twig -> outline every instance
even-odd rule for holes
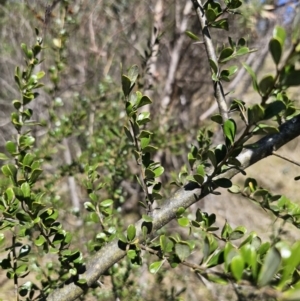
[[[162,26],[163,10],[163,0],[158,0],[154,8],[153,13],[154,22],[149,43],[150,53],[146,63],[145,70],[146,70],[145,77],[145,90],[144,94],[151,98],[153,89],[157,75],[157,61],[159,53],[160,48],[159,37],[161,30]],[[149,110],[149,106],[145,106],[145,110]]]
[[[80,202],[79,197],[77,191],[77,187],[74,176],[69,175],[68,178],[68,184],[70,191],[70,195],[72,203],[74,210],[79,211],[80,211]],[[70,166],[72,163],[72,158],[71,153],[68,142],[67,138],[65,138],[63,139],[64,151],[64,157],[66,164]]]
[[[173,92],[176,75],[179,66],[181,55],[182,48],[185,37],[184,33],[187,29],[188,19],[189,14],[192,8],[192,6],[188,1],[185,6],[182,19],[179,25],[179,32],[180,36],[176,41],[170,55],[171,59],[169,64],[169,68],[166,82],[165,87],[163,94],[163,98],[161,102],[161,108],[160,113],[163,118],[161,118],[160,123],[161,126],[165,124],[167,120],[167,116],[165,114],[171,102],[171,97]]]
[[[207,25],[208,21],[207,21],[203,7],[200,1],[201,0],[191,0],[194,5],[197,15],[201,25],[203,37],[207,55],[209,59],[210,60],[214,61],[218,69],[218,61],[212,41],[209,30]],[[223,89],[222,85],[220,81],[217,81],[214,83],[215,97],[218,104],[220,114],[222,117],[224,123],[228,118],[228,109]],[[213,75],[213,71],[211,67],[211,71]]]
[[[291,163],[300,167],[300,163],[297,162],[293,160],[278,154],[277,152],[273,151],[272,155],[273,153],[273,155],[282,159]]]

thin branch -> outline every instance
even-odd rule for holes
[[[293,160],[278,154],[277,151],[276,153],[274,150],[272,154],[277,157],[289,162],[300,167],[300,163],[297,162]]]
[[[73,283],[67,284],[53,292],[46,300],[49,301],[55,301],[59,300],[70,301],[74,300],[80,296],[86,288],[97,282],[100,276],[112,266],[126,256],[126,250],[122,249],[117,239],[105,246],[94,255],[89,261],[86,266],[86,272],[80,276],[85,279],[87,283],[87,287],[81,287]],[[300,114],[280,126],[279,133],[268,135],[251,145],[248,145],[237,158],[241,164],[241,169],[245,169],[250,166],[272,154],[274,150],[276,150],[287,143],[300,135]],[[206,190],[202,191],[197,184],[192,182],[187,184],[182,188],[175,192],[173,196],[163,202],[161,208],[152,212],[152,232],[149,234],[149,238],[154,237],[157,231],[176,217],[176,213],[180,207],[187,208],[200,200],[210,193]],[[140,220],[135,225],[137,232],[136,237],[141,245],[145,240],[145,234],[141,231],[145,220]],[[240,172],[233,169],[218,175],[219,178],[231,178]],[[215,185],[214,189],[218,188]]]
[[[160,113],[162,117],[159,124],[163,125],[166,123],[167,117],[165,114],[171,102],[171,97],[173,92],[176,75],[179,65],[182,52],[182,48],[185,38],[184,32],[186,31],[188,22],[188,17],[193,6],[187,1],[183,11],[183,16],[180,24],[179,25],[179,35],[180,35],[178,39],[176,39],[175,44],[170,54],[171,58],[169,65],[168,73],[163,94],[163,98],[161,102],[161,108]]]
[[[159,42],[160,38],[159,36],[161,32],[162,24],[162,19],[164,14],[163,5],[163,0],[158,0],[154,8],[153,12],[153,16],[154,22],[149,43],[150,53],[147,59],[145,70],[146,70],[145,77],[145,90],[144,94],[151,98],[153,93],[153,89],[155,82],[157,79],[157,62],[159,54],[160,46]],[[149,112],[149,104],[142,109]]]
[[[74,210],[79,212],[80,210],[80,202],[79,197],[77,191],[77,187],[74,176],[69,175],[68,178],[68,186],[69,184],[70,195],[73,207]],[[69,146],[68,141],[65,137],[63,140],[64,150],[64,159],[66,163],[66,164],[70,166],[72,163],[72,159],[71,152]]]
[[[204,42],[208,59],[214,61],[214,62],[219,70],[218,64],[218,60],[215,51],[207,24],[208,24],[203,7],[200,1],[201,0],[191,0],[194,5],[197,15],[201,25]],[[216,100],[218,104],[220,114],[222,117],[224,123],[228,118],[228,109],[222,85],[220,81],[216,81],[214,85],[215,95]],[[213,71],[211,67],[211,71],[213,75]]]

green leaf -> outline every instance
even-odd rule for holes
[[[269,283],[270,283],[278,269],[279,269],[281,262],[281,256],[279,252],[276,248],[272,247],[274,248],[269,249],[264,259],[263,264],[258,277],[258,283],[261,287],[265,286]]]
[[[98,198],[98,196],[93,192],[88,195],[90,199],[94,202],[97,202]]]
[[[200,38],[196,35],[190,31],[185,31],[185,34],[193,40],[198,41],[200,41]]]
[[[191,251],[189,245],[185,243],[176,243],[175,246],[175,252],[177,256],[178,256],[181,261],[183,261],[190,255]]]
[[[219,249],[217,249],[209,258],[205,264],[207,268],[213,267],[218,265],[224,263],[224,251]]]
[[[15,277],[15,273],[11,270],[7,272],[6,277],[9,279],[13,279]]]
[[[286,109],[286,107],[283,101],[277,100],[269,104],[268,105],[265,110],[264,115],[264,119],[270,119],[274,117],[280,113],[284,110]]]
[[[209,159],[214,167],[218,166],[217,165],[217,162],[216,157],[214,151],[210,149],[207,154]]]
[[[234,194],[237,194],[241,192],[241,190],[239,186],[234,184],[227,190],[230,192]]]
[[[28,54],[28,49],[26,44],[25,43],[21,43],[21,48],[26,56],[27,58]]]
[[[141,138],[141,146],[142,150],[149,145],[151,139],[149,138],[151,137],[143,137],[145,138]]]
[[[16,143],[11,141],[7,141],[5,146],[7,151],[12,155],[15,155],[17,152],[17,147]]]
[[[36,182],[36,181],[43,171],[42,169],[35,169],[31,172],[30,176],[29,181],[30,179],[30,184],[32,184]]]
[[[12,102],[14,107],[15,107],[16,110],[19,110],[21,108],[22,104],[19,100],[13,100],[13,102]]]
[[[226,18],[222,18],[224,19],[219,19],[219,20],[214,22],[209,25],[214,28],[223,29],[227,31],[229,30],[229,28],[228,19]]]
[[[219,164],[225,157],[227,153],[227,149],[225,145],[223,144],[219,144],[215,149],[215,153],[217,164]]]
[[[24,245],[20,248],[19,253],[18,259],[22,258],[26,256],[30,253],[31,248],[30,245]]]
[[[125,75],[122,75],[122,89],[125,96],[126,97],[128,97],[130,93],[131,89],[131,83],[130,78]]]
[[[129,225],[127,229],[127,237],[128,241],[133,241],[135,239],[136,235],[136,229],[134,225]]]
[[[1,169],[3,174],[7,177],[9,177],[15,181],[16,181],[17,171],[17,169],[15,165],[13,164],[7,164],[3,166],[2,167]]]
[[[219,179],[212,181],[219,187],[226,188],[230,188],[232,186],[232,182],[229,179],[225,178],[219,178]]]
[[[21,188],[23,195],[25,198],[29,198],[30,196],[31,191],[30,189],[30,185],[26,182],[22,184],[21,187]]]
[[[75,268],[71,268],[70,270],[69,268],[69,272],[72,276],[76,276],[77,274],[77,269]]]
[[[259,124],[253,129],[252,133],[255,134],[259,135],[266,134],[274,134],[279,132],[279,129],[276,127],[264,124]]]
[[[220,114],[216,114],[212,116],[211,119],[213,121],[221,125],[222,123],[223,125],[223,120],[221,115]]]
[[[211,59],[209,59],[209,62],[210,66],[215,74],[219,73],[218,72],[218,67],[216,62]]]
[[[217,17],[217,14],[213,9],[209,8],[206,10],[206,17],[208,22],[210,23],[214,21]]]
[[[234,52],[234,50],[232,48],[228,47],[226,48],[224,48],[221,52],[219,57],[219,61],[220,63],[228,61],[230,57]]]
[[[82,278],[78,280],[77,279],[76,284],[78,283],[80,285],[85,285],[87,282],[88,281],[84,278]]]
[[[300,242],[298,241],[291,247],[290,251],[289,249],[282,251],[281,252],[283,259],[284,263],[283,267],[282,274],[279,285],[280,288],[282,288],[286,285],[286,281],[292,276],[295,271],[295,270],[300,263],[299,251],[300,247]],[[288,254],[288,256],[284,256],[284,254]]]
[[[158,167],[153,170],[153,171],[155,175],[154,177],[156,178],[160,176],[164,173],[164,168],[162,166],[158,166]]]
[[[127,126],[125,126],[123,127],[126,135],[128,139],[132,144],[134,141],[133,137],[130,131]]]
[[[45,72],[43,71],[41,71],[36,74],[37,79],[40,79],[44,77],[45,76]]]
[[[35,141],[35,138],[33,136],[29,135],[21,135],[20,140],[19,138],[20,148],[24,148],[28,149],[28,148],[32,147]]]
[[[182,216],[185,212],[185,208],[183,207],[179,207],[176,212],[176,216],[178,217]]]
[[[88,211],[93,212],[95,212],[96,209],[94,205],[90,202],[84,202],[84,204],[83,204],[85,209]]]
[[[148,168],[146,168],[145,171],[145,178],[148,179],[154,179],[155,177],[155,173],[153,172],[154,171]]]
[[[164,235],[161,235],[160,238],[160,245],[163,252],[164,253],[168,253],[172,251],[174,245],[172,241]]]
[[[111,199],[107,199],[105,200],[101,202],[100,201],[100,206],[103,207],[111,207],[109,206],[113,205],[113,200]]]
[[[259,89],[262,94],[263,95],[267,95],[271,92],[273,88],[275,83],[274,80],[273,76],[269,75],[268,75],[264,77],[263,77],[259,84]]]
[[[177,219],[178,223],[181,227],[188,227],[190,223],[189,224],[189,219],[186,217],[182,217]]]
[[[133,259],[137,256],[137,254],[136,250],[133,250],[131,249],[126,251],[128,252],[126,253],[128,258]]]
[[[30,167],[32,163],[35,158],[35,155],[28,153],[27,153],[23,159],[22,161],[23,165]]]
[[[237,111],[242,112],[246,111],[245,103],[244,102],[240,100],[234,99],[232,102],[231,106],[230,107],[230,111]]]
[[[300,70],[290,70],[292,71],[288,71],[283,77],[281,85],[289,87],[292,86],[296,86],[300,85]]]
[[[234,65],[232,66],[231,66],[228,68],[229,72],[229,76],[231,76],[237,72],[238,71],[238,67]]]
[[[248,236],[239,246],[239,248],[240,248],[251,243],[253,239],[253,238],[257,236],[255,232],[251,232]]]
[[[242,278],[243,273],[244,269],[244,262],[243,258],[239,255],[235,256],[234,256],[231,261],[230,266],[231,271],[234,277],[237,281],[240,281]]]
[[[255,249],[252,245],[248,244],[245,244],[240,250],[242,258],[243,256],[244,261],[251,269],[252,275],[255,281],[257,281],[257,267],[259,263],[258,262],[257,253]]]
[[[220,80],[228,82],[230,82],[229,75],[229,70],[225,69],[226,70],[222,70],[220,74]]]
[[[254,50],[250,51],[248,47],[242,47],[238,49],[234,56],[236,57],[237,56],[241,56],[249,53],[252,52],[254,52],[252,51]]]
[[[210,255],[217,249],[218,245],[217,241],[216,240],[212,234],[207,233],[204,240],[203,251],[203,261],[207,260],[208,256]]]
[[[18,266],[15,272],[15,274],[19,277],[23,278],[24,277],[28,274],[28,264],[20,264],[22,265]]]
[[[154,274],[157,273],[162,266],[164,262],[164,260],[160,260],[160,261],[153,262],[149,267],[149,269],[150,273]]]
[[[188,156],[188,161],[191,169],[193,169],[193,166],[196,160],[196,159],[191,151],[190,153],[189,151]]]
[[[139,74],[138,66],[136,65],[132,65],[134,66],[131,66],[128,72],[128,78],[130,79],[131,83],[131,89],[135,83],[136,80]]]
[[[138,116],[136,122],[137,120],[137,122],[139,126],[145,124],[150,121],[150,113],[148,112],[141,112]]]
[[[229,280],[225,279],[227,278],[225,278],[221,276],[223,275],[219,276],[213,273],[212,274],[208,273],[206,273],[206,277],[210,282],[219,284],[223,285],[227,285],[229,281]]]
[[[204,177],[200,175],[196,174],[192,175],[194,176],[189,176],[188,175],[187,180],[193,181],[201,185],[201,183],[202,185],[204,181]]]
[[[39,247],[46,243],[46,238],[44,236],[40,235],[39,236],[34,242],[35,245]]]
[[[0,160],[8,160],[9,159],[4,153],[0,153]]]
[[[243,66],[250,75],[252,79],[252,82],[254,90],[257,92],[259,91],[257,80],[257,78],[254,72],[251,67],[244,63],[243,62]]]
[[[146,153],[149,152],[147,153],[155,152],[159,149],[158,148],[152,145],[149,145],[147,146],[143,149],[144,154],[145,153]]]
[[[223,126],[223,130],[224,134],[228,139],[228,141],[229,139],[231,146],[234,142],[236,131],[236,124],[234,120],[233,119],[230,119],[226,120]]]
[[[225,1],[226,4],[228,9],[236,9],[238,8],[243,4],[241,0],[229,0]]]
[[[247,231],[247,229],[246,228],[242,226],[239,226],[233,230],[230,234],[229,236],[229,240],[235,240],[239,239],[243,237]]]
[[[143,214],[142,217],[142,219],[146,222],[152,222],[153,220],[153,218],[151,216]]]
[[[9,203],[12,202],[15,197],[14,189],[12,187],[8,187],[5,192],[5,197],[6,199]]]
[[[227,240],[232,232],[232,228],[231,227],[228,223],[227,221],[226,221],[222,229],[221,233],[221,237],[226,240]]]
[[[269,50],[272,56],[274,62],[277,66],[279,64],[282,54],[282,46],[280,42],[276,39],[274,39],[274,38],[270,40],[269,45]]]
[[[286,36],[286,32],[284,28],[280,26],[277,25],[274,29],[273,33],[273,37],[279,41],[282,47],[283,47],[285,42]]]
[[[201,177],[205,177],[206,174],[204,165],[200,164],[201,165],[198,165],[196,170],[197,174],[203,176]]]
[[[265,114],[264,112],[264,108],[259,104],[255,104],[247,109],[248,124],[251,125],[256,123],[264,119]]]
[[[139,139],[144,138],[148,138],[152,136],[154,134],[151,132],[146,130],[142,130],[140,133],[138,138],[141,138]]]
[[[151,99],[147,96],[142,96],[142,97],[137,106],[137,108],[139,108],[152,103]]]
[[[238,40],[238,45],[241,46],[246,46],[247,42],[246,43],[245,37],[244,39],[243,37]]]

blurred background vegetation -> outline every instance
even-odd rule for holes
[[[190,1],[168,0],[131,1],[94,0],[54,1],[39,0],[17,1],[1,0],[0,8],[0,151],[5,153],[5,143],[17,134],[10,122],[11,100],[19,98],[19,92],[12,80],[15,67],[24,63],[20,43],[34,44],[34,28],[38,28],[44,41],[43,61],[38,67],[47,73],[43,81],[45,86],[37,100],[31,104],[36,118],[43,125],[34,129],[36,155],[43,160],[43,173],[38,185],[47,192],[47,202],[59,210],[59,218],[64,227],[74,234],[73,244],[86,256],[97,248],[97,235],[100,229],[82,205],[88,199],[87,188],[84,184],[86,166],[96,165],[103,186],[99,198],[113,200],[116,212],[120,213],[113,222],[123,228],[139,219],[144,209],[136,205],[145,197],[135,177],[139,172],[131,154],[128,150],[123,131],[125,116],[121,90],[121,72],[133,64],[139,65],[140,75],[138,89],[151,98],[154,103],[150,106],[152,121],[149,129],[154,133],[154,144],[160,149],[155,155],[166,171],[161,179],[163,184],[162,197],[169,196],[176,188],[170,184],[187,161],[187,150],[196,140],[200,127],[204,126],[213,133],[212,139],[215,145],[219,143],[222,135],[216,125],[211,123],[210,116],[216,112],[210,73],[204,46],[193,42],[184,32],[189,30],[200,35],[199,25]],[[154,276],[148,273],[146,265],[136,270],[124,260],[113,268],[103,279],[103,287],[94,290],[87,300],[114,300],[121,295],[123,300],[212,300],[233,300],[237,298],[230,290],[220,286],[211,287],[203,283],[184,266],[180,272],[166,269]],[[245,37],[250,48],[258,50],[243,58],[259,75],[274,71],[268,52],[268,43],[275,25],[282,25],[290,36],[295,12],[295,3],[280,4],[275,1],[245,1],[241,15],[230,16],[230,34],[233,40]],[[226,218],[232,226],[245,225],[249,231],[254,230],[266,237],[276,236],[281,230],[275,219],[248,200],[235,198],[224,190],[221,196],[211,195],[190,209],[192,214],[199,207],[205,211],[217,214],[217,223],[221,225]],[[248,177],[256,177],[260,185],[280,194],[284,194],[295,201],[299,200],[299,188],[292,179],[300,173],[296,167],[278,158],[270,157],[247,170]],[[241,99],[247,103],[254,103],[258,96],[252,92],[250,76],[241,69],[235,79],[224,87],[228,100]],[[0,278],[0,299],[13,300],[13,287],[3,274]],[[292,142],[281,151],[291,158],[299,152],[299,140]],[[212,30],[213,41],[217,47],[228,41],[224,31]],[[300,236],[291,228],[285,228],[284,233],[289,240],[293,241]],[[292,90],[290,97],[299,105],[299,94]],[[174,222],[167,226],[167,231],[173,231],[178,225]],[[50,263],[41,256],[40,266]],[[238,176],[233,182],[241,183],[244,176]]]

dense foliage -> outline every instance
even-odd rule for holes
[[[13,79],[2,77],[1,99],[11,98],[11,106],[1,101],[5,130],[2,134],[0,192],[0,266],[10,284],[7,296],[0,296],[4,300],[86,300],[217,300],[226,292],[228,300],[300,300],[300,241],[297,237],[300,226],[300,208],[296,201],[260,185],[260,177],[247,177],[245,169],[272,154],[297,165],[295,161],[278,154],[277,150],[300,135],[300,116],[292,89],[300,85],[300,36],[297,11],[293,10],[295,22],[286,26],[274,25],[270,14],[282,7],[244,4],[240,0],[208,1],[203,5],[197,0],[187,1],[183,4],[171,2],[168,11],[160,0],[150,7],[138,1],[128,2],[96,1],[93,9],[87,1],[69,1],[63,0],[41,7],[35,3],[12,4],[8,1],[1,2],[3,50],[1,62],[2,70],[10,69],[15,64]],[[244,225],[236,225],[226,220],[218,222],[218,212],[210,212],[197,203],[205,197],[223,198],[229,193],[257,205],[280,223],[276,234],[268,237]],[[258,76],[247,57],[255,58],[257,51],[244,36],[250,18],[255,19],[250,28],[253,41],[259,41],[257,25],[267,22],[273,33],[266,45],[272,61],[272,72]],[[231,90],[243,84],[233,83],[244,76],[241,70],[251,79],[254,100],[249,101],[241,97],[230,97]],[[7,18],[16,12],[27,31],[21,38],[20,48],[13,44],[19,42],[18,32]],[[202,115],[214,107],[214,101],[219,112],[206,121]],[[286,235],[287,224],[293,225],[296,235],[290,240]],[[236,174],[244,174],[243,183],[233,183]],[[248,210],[241,205],[237,211],[241,216]],[[147,40],[143,35],[145,29],[150,30]],[[14,31],[3,27],[6,21]],[[262,15],[268,11],[269,19]]]

